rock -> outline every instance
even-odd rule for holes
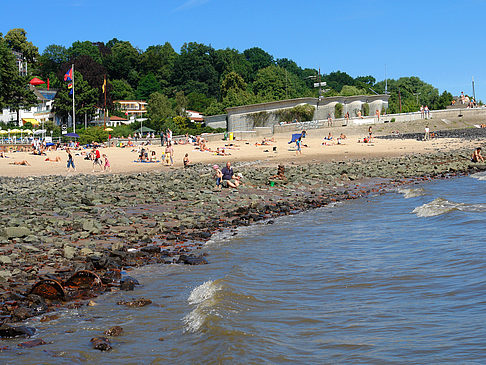
[[[90,341],[92,344],[93,348],[102,351],[108,351],[112,349],[110,342],[106,337],[95,337],[94,339],[93,337]]]
[[[24,227],[8,227],[4,229],[4,234],[2,234],[8,238],[8,239],[15,238],[20,238],[28,236],[31,232],[28,228]]]
[[[26,348],[30,348],[42,345],[48,344],[48,343],[41,339],[37,339],[29,341],[28,341],[18,344],[19,347]]]
[[[21,326],[16,327],[8,325],[9,324],[3,324],[0,328],[0,338],[7,338],[26,337],[30,337],[34,335],[36,331],[36,329],[31,327]]]
[[[29,309],[31,308],[21,307],[17,307],[12,313],[12,315],[15,319],[15,321],[23,321],[29,318],[34,316],[33,310]]]
[[[89,302],[88,300],[87,306],[96,306],[97,304],[97,303],[91,300]]]
[[[177,263],[181,263],[189,265],[197,265],[208,264],[208,261],[201,255],[202,256],[186,255],[182,254],[177,261]]]
[[[119,326],[115,326],[105,331],[104,334],[110,336],[118,336],[122,334],[123,330],[123,328]]]
[[[123,242],[116,242],[112,244],[111,249],[113,251],[118,251],[124,247],[124,246]]]
[[[160,253],[161,249],[159,246],[151,245],[143,247],[140,250],[144,252],[155,254],[153,253]]]
[[[65,246],[64,249],[64,257],[67,259],[71,259],[75,256],[76,252],[76,248],[69,246]]]
[[[0,263],[3,264],[11,264],[12,262],[11,258],[9,256],[1,255],[0,258]]]
[[[135,285],[140,285],[138,281],[138,280],[135,279],[129,276],[124,276],[120,281],[120,289],[126,291],[133,291],[135,287]]]
[[[41,317],[40,322],[47,322],[53,320],[55,320],[59,318],[59,315],[55,314],[51,315],[43,315],[45,316]]]
[[[93,251],[89,248],[85,247],[80,250],[80,254],[83,256],[89,256],[93,254]]]
[[[40,249],[32,245],[28,244],[22,244],[21,248],[23,251],[32,252],[37,252],[41,251]]]
[[[12,277],[12,275],[11,271],[7,270],[0,270],[0,278],[5,279],[3,280],[7,280],[8,278]]]

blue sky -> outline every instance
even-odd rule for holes
[[[409,1],[387,0],[349,0],[345,1],[311,0],[292,1],[284,0],[235,1],[231,0],[164,0],[156,1],[96,0],[40,1],[26,0],[20,1],[0,0],[0,32],[4,33],[13,28],[25,28],[29,38],[41,51],[50,44],[69,46],[75,40],[107,41],[113,38],[130,41],[133,45],[143,50],[148,46],[170,42],[177,52],[184,42],[193,41],[211,45],[215,48],[235,48],[241,51],[255,46],[260,47],[275,57],[292,59],[302,67],[320,68],[323,73],[341,70],[353,76],[372,75],[378,80],[384,80],[386,63],[388,77],[417,76],[439,88],[441,92],[446,89],[456,95],[462,91],[472,95],[471,78],[475,78],[476,96],[486,102],[486,69],[484,65],[486,57],[484,15],[486,11],[486,0],[451,1],[447,0]]]

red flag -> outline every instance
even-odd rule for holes
[[[50,86],[49,81],[49,77],[47,80],[47,89],[49,92],[49,84]]]

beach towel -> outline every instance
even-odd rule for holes
[[[158,163],[162,162],[160,160],[154,161],[143,161],[135,160],[132,162],[141,163]]]
[[[302,137],[302,133],[298,133],[296,134],[292,134],[292,137],[290,142],[287,143],[289,144],[295,142],[300,138]]]

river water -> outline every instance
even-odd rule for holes
[[[95,299],[97,306],[62,311],[59,319],[44,324],[34,319],[26,323],[39,329],[36,337],[53,343],[30,349],[16,349],[17,340],[2,341],[13,349],[0,354],[1,359],[9,364],[138,363],[230,364],[271,363],[279,364],[368,363],[483,363],[486,358],[486,197],[486,174],[410,186],[396,192],[343,203],[296,215],[276,219],[274,224],[262,224],[239,229],[235,236],[230,231],[213,238],[206,246],[210,265],[200,266],[159,265],[141,268],[131,272],[143,285],[132,292],[111,293]],[[113,325],[123,326],[124,335],[112,338],[113,351],[104,353],[91,349],[89,340]],[[137,309],[118,306],[116,301],[142,297],[151,299],[155,304]]]

